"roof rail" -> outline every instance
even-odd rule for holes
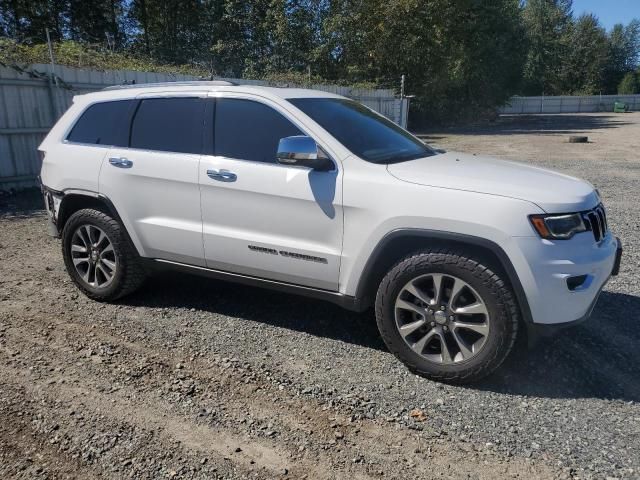
[[[172,86],[234,86],[239,85],[234,82],[223,80],[214,80],[212,81],[186,81],[147,83],[135,84],[137,83],[129,84],[115,85],[104,88],[103,91],[113,90],[137,88],[161,87]]]

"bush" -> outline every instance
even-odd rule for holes
[[[211,72],[201,65],[195,63],[189,64],[178,64],[162,63],[140,54],[134,54],[123,52],[114,52],[99,46],[72,41],[53,42],[54,57],[56,64],[69,67],[97,70],[125,70],[190,75],[206,79],[211,78]],[[50,60],[47,44],[26,45],[4,38],[0,38],[0,65],[25,67],[36,63],[48,64]],[[329,81],[315,75],[309,79],[307,74],[296,72],[268,73],[259,79],[274,84],[287,84],[299,86],[310,86],[314,84],[330,84],[348,86],[355,88],[377,88],[373,82],[348,83],[344,82]]]

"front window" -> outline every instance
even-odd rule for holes
[[[270,163],[276,163],[276,154],[279,142],[281,138],[303,134],[299,129],[281,114],[269,106],[250,100],[231,98],[219,98],[216,103],[214,140],[215,148],[215,154],[229,158]]]
[[[319,124],[351,152],[359,157],[372,163],[385,164],[395,163],[433,155],[436,153],[418,139],[386,118],[376,113],[359,103],[347,99],[319,98],[298,98],[288,100]]]

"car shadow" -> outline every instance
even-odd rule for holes
[[[16,193],[0,191],[0,218],[7,219],[17,219],[28,218],[37,215],[45,215],[45,210],[44,201],[39,189],[34,187],[26,189]]]
[[[590,319],[579,325],[559,331],[552,337],[544,338],[530,349],[516,349],[501,368],[474,388],[507,394],[554,398],[590,398],[617,399],[636,402],[640,401],[640,313],[640,297],[621,293],[603,292]]]
[[[586,115],[582,114],[540,114],[536,115],[501,115],[495,122],[446,128],[429,128],[413,133],[426,141],[433,141],[446,132],[447,135],[453,134],[460,135],[501,135],[536,134],[540,135],[551,134],[556,135],[565,134],[569,135],[601,129],[610,129],[632,124],[621,115],[611,114]]]
[[[281,292],[211,279],[177,272],[162,272],[156,274],[147,281],[144,287],[135,293],[120,300],[120,302],[132,306],[139,306],[159,308],[192,308],[224,316],[235,317],[301,332],[318,337],[323,337],[380,350],[387,349],[379,336],[374,318],[371,312],[359,313],[351,312],[329,302]]]
[[[578,326],[559,331],[555,336],[543,339],[531,349],[519,344],[501,367],[489,377],[478,383],[463,387],[506,394],[553,398],[584,398],[621,399],[627,401],[640,401],[640,297],[618,293],[603,292],[590,320]],[[137,293],[120,301],[131,306],[192,308],[232,317],[236,317],[379,350],[387,351],[378,333],[372,311],[359,314],[347,311],[330,303],[288,294],[182,274],[163,273],[150,279],[146,286]]]

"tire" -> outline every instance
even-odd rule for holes
[[[498,274],[460,251],[439,250],[418,252],[399,261],[384,277],[377,292],[375,308],[377,324],[381,335],[389,350],[413,372],[434,380],[453,383],[468,383],[479,380],[494,371],[505,360],[513,346],[518,332],[519,310],[511,288]],[[437,281],[441,287],[436,290]],[[447,348],[443,348],[443,339]]]
[[[146,276],[142,263],[123,226],[108,214],[94,209],[83,209],[74,213],[65,224],[62,234],[62,252],[68,274],[79,289],[90,298],[99,301],[112,301],[131,293],[141,286]],[[97,243],[98,239],[102,239],[96,249],[87,250],[86,245]],[[91,276],[90,265],[93,265],[93,277]],[[85,270],[89,272],[86,277],[82,275]],[[106,264],[113,265],[113,270]],[[86,255],[88,261],[84,261]],[[104,233],[104,238],[100,233]],[[102,246],[102,251],[98,250]]]

